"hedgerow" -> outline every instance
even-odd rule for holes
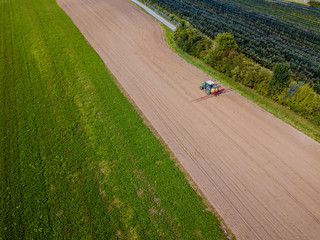
[[[255,89],[258,93],[271,98],[284,105],[305,118],[310,119],[317,124],[320,124],[319,115],[319,96],[308,83],[298,89],[294,94],[286,94],[289,88],[290,81],[293,81],[290,75],[290,65],[287,63],[282,63],[276,64],[272,72],[264,68],[253,62],[242,54],[237,51],[237,45],[232,34],[228,33],[219,33],[212,43],[206,40],[206,45],[203,44],[205,37],[191,28],[191,26],[187,27],[185,23],[179,26],[174,34],[174,38],[178,47],[187,52],[191,55],[200,58],[210,65],[214,69],[239,82],[248,87]],[[192,49],[199,45],[206,46],[195,54]],[[192,38],[193,34],[197,34],[197,37]],[[199,53],[208,53],[205,55]]]
[[[265,0],[257,1],[252,0],[248,1],[230,0],[225,1],[213,0],[182,0],[178,1],[164,0],[144,0],[156,4],[167,10],[175,13],[189,22],[200,31],[213,39],[218,33],[227,32],[233,34],[241,52],[258,63],[270,69],[274,67],[275,63],[289,62],[292,70],[298,78],[311,84],[318,93],[320,93],[320,30],[319,26],[320,16],[320,11],[313,8],[277,1],[269,1]],[[300,19],[296,18],[300,15]]]

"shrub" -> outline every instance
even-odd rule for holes
[[[277,63],[273,69],[273,73],[272,80],[271,78],[269,89],[270,87],[270,94],[273,95],[279,95],[279,93],[281,93],[283,89],[287,87],[289,83],[290,75],[289,70],[290,72],[290,65],[287,63]]]
[[[317,8],[320,8],[320,1],[312,0],[311,0],[307,3],[312,7]]]
[[[290,95],[280,101],[281,103],[296,112],[300,115],[306,118],[317,120],[314,118],[319,117],[319,111],[320,97],[313,89],[309,84],[305,84],[303,85],[297,89],[297,91],[294,95],[290,96]],[[295,86],[297,86],[297,83],[291,83]]]
[[[226,32],[217,34],[214,40],[215,42],[215,49],[217,50],[224,51],[232,49],[237,49],[237,44],[234,39],[234,37],[231,33]]]
[[[203,58],[208,52],[211,47],[212,43],[210,40],[200,33],[194,29],[192,29],[186,26],[186,24],[181,24],[177,29],[174,34],[174,39],[176,42],[178,47],[189,54],[198,58]]]

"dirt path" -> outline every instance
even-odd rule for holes
[[[160,24],[128,0],[58,0],[59,5],[64,9],[98,53],[115,76],[170,148],[214,207],[227,223],[238,239],[320,239],[320,144],[314,141],[266,112],[236,93],[226,94],[196,103],[190,103],[191,100],[205,94],[199,90],[199,84],[209,77],[178,57],[164,43]]]

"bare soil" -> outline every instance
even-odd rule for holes
[[[207,75],[189,64],[172,52],[163,40],[162,29],[159,23],[128,0],[58,0],[59,5],[63,8],[104,61],[106,65],[168,146],[212,205],[222,217],[238,239],[320,239],[320,144],[260,108],[237,93],[225,94],[195,103],[189,101],[204,95],[199,89],[200,83],[209,79]]]

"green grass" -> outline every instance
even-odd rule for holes
[[[102,61],[71,21],[53,0],[0,0],[0,110],[0,239],[176,239],[225,239],[218,220],[208,209],[202,199],[190,185],[161,143],[144,124],[138,113],[121,92]]]
[[[235,90],[243,96],[252,101],[267,111],[309,136],[320,143],[320,130],[318,126],[310,121],[305,119],[291,111],[285,107],[277,103],[270,99],[259,94],[252,89],[244,86],[230,78],[221,73],[216,71],[211,67],[203,61],[188,54],[182,51],[175,43],[173,36],[174,32],[170,29],[164,25],[163,25],[165,39],[168,44],[178,55],[204,72],[226,86],[233,87],[240,85],[240,87]]]

